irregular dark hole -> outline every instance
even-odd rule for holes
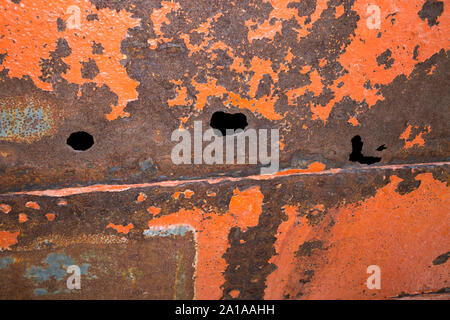
[[[226,130],[229,129],[235,130],[240,129],[244,130],[247,125],[248,125],[247,120],[245,115],[241,113],[231,114],[220,111],[213,114],[210,121],[210,126],[214,129],[219,130],[224,137],[227,133]]]
[[[380,151],[381,151],[388,148],[384,145],[386,144],[384,144],[380,146],[375,150]]]
[[[439,256],[433,260],[433,265],[439,265],[447,262],[447,261],[450,257],[450,252],[446,252],[448,253],[445,253]]]
[[[381,161],[381,157],[363,156],[362,151],[363,143],[360,136],[358,135],[351,139],[352,147],[352,151],[349,157],[349,160],[353,162],[357,162],[363,164],[367,164],[369,165]]]
[[[75,132],[71,134],[67,140],[67,144],[73,148],[74,150],[81,151],[85,151],[92,147],[94,143],[94,141],[93,136],[88,133],[83,131],[78,131],[80,132]]]

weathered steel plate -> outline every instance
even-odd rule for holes
[[[249,128],[280,129],[281,150],[280,155],[281,167],[307,167],[310,162],[319,161],[331,169],[358,164],[349,161],[352,138],[357,135],[363,137],[363,155],[381,157],[380,164],[444,161],[449,158],[448,130],[450,97],[449,92],[449,8],[443,1],[403,0],[355,1],[287,1],[283,0],[241,1],[112,1],[90,0],[59,1],[1,0],[0,5],[0,106],[2,113],[0,141],[0,191],[12,191],[38,189],[44,187],[86,185],[96,183],[135,183],[178,178],[216,176],[225,173],[237,176],[259,172],[258,166],[230,165],[173,165],[170,155],[175,143],[170,141],[171,133],[180,126],[192,131],[193,121],[202,121],[205,131],[214,111],[240,112],[246,115]],[[86,152],[77,153],[65,144],[71,132],[83,130],[93,135],[96,144]],[[387,149],[376,151],[383,144]]]
[[[67,297],[67,293],[55,293],[57,285],[29,275],[29,268],[43,265],[50,255],[63,254],[81,264],[90,263],[89,272],[81,276],[82,288],[75,296],[82,298],[130,297],[137,298],[173,297],[180,284],[182,297],[193,295],[198,299],[240,298],[251,299],[278,299],[347,298],[360,299],[401,297],[406,294],[446,293],[448,288],[449,208],[448,165],[431,165],[381,169],[310,172],[292,172],[286,175],[246,178],[224,178],[170,186],[156,184],[151,186],[133,185],[119,188],[108,185],[96,189],[91,187],[40,191],[33,194],[18,194],[0,197],[4,212],[0,214],[0,247],[6,250],[0,254],[0,259],[13,258],[9,266],[1,270],[1,287],[6,296],[42,298],[43,293],[56,297]],[[375,264],[381,268],[381,289],[368,289],[366,268]],[[183,273],[178,268],[177,256],[182,257]],[[184,283],[178,284],[182,276]]]
[[[238,1],[216,0],[69,0],[0,0],[0,299],[109,299],[323,299],[342,298],[365,299],[448,299],[449,277],[449,171],[450,3],[446,0],[246,0]],[[279,129],[279,172],[260,175],[261,164],[175,164],[170,154],[177,142],[171,141],[172,132],[181,128],[193,134],[196,121],[201,121],[203,131],[211,127],[210,119],[218,111],[244,114],[248,129]],[[79,130],[93,135],[93,147],[78,152],[68,145],[68,138]],[[81,290],[67,287],[70,265],[80,267]],[[369,288],[367,269],[375,265],[381,270],[381,288]]]

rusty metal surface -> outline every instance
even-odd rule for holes
[[[0,0],[0,298],[54,299],[85,298],[188,299],[327,299],[448,298],[449,206],[449,64],[450,2],[433,0],[314,0],[206,1]],[[179,127],[192,130],[195,121],[202,121],[206,130],[214,111],[245,114],[249,128],[280,129],[280,172],[262,177],[258,165],[175,165],[171,160],[171,133]],[[70,134],[79,130],[91,133],[96,143],[86,152],[75,152],[65,143]],[[82,265],[83,290],[66,290],[64,270],[70,264]],[[381,290],[368,290],[366,267],[377,263],[384,270]],[[353,137],[360,136],[363,143],[360,154],[380,160],[371,165],[351,161]]]
[[[370,1],[235,1],[232,6],[228,1],[91,1],[17,2],[2,0],[1,15],[1,103],[6,121],[2,126],[0,167],[1,181],[0,190],[7,191],[82,184],[121,182],[126,183],[215,175],[222,173],[239,175],[256,173],[255,166],[174,166],[170,160],[170,133],[178,127],[192,128],[193,120],[202,120],[206,128],[214,110],[241,111],[247,116],[250,128],[279,128],[283,147],[280,157],[281,167],[302,166],[312,160],[319,161],[330,167],[347,167],[351,137],[361,135],[366,155],[381,156],[381,163],[410,163],[448,160],[448,74],[449,22],[448,9],[421,11],[430,1],[377,1],[381,11],[381,29],[368,29],[371,18],[366,9]],[[92,134],[97,142],[88,153],[74,155],[64,143],[70,133],[82,129]],[[10,120],[36,123],[34,131],[14,127]],[[67,8],[74,4],[80,11],[79,28],[73,20],[76,15]],[[28,106],[35,111],[22,118],[14,112]],[[376,148],[384,143],[387,149],[377,153]],[[145,160],[150,166],[141,166]]]
[[[247,179],[208,181],[170,187],[162,185],[96,192],[86,188],[69,189],[37,194],[20,194],[0,197],[0,202],[10,208],[9,213],[0,215],[3,230],[0,244],[5,251],[0,256],[11,262],[2,268],[1,286],[17,297],[31,297],[32,293],[23,293],[22,288],[46,289],[51,297],[80,297],[57,292],[52,282],[33,275],[33,267],[43,265],[49,253],[70,256],[79,263],[93,264],[84,274],[88,280],[79,294],[82,298],[143,297],[138,288],[146,287],[150,297],[172,297],[180,276],[174,265],[181,251],[184,257],[186,286],[181,289],[180,296],[189,297],[189,292],[195,292],[196,299],[243,298],[247,299],[350,298],[393,298],[408,294],[448,292],[448,271],[448,166],[431,166],[354,171],[291,174],[264,180]],[[367,265],[379,264],[384,272],[382,290],[368,290],[365,282]],[[122,295],[115,289],[98,290],[109,279],[125,289],[131,286],[127,270],[144,273],[142,279],[136,278],[139,287]],[[152,294],[152,278],[165,283]],[[126,253],[135,259],[117,261],[117,255]],[[166,239],[172,239],[175,247],[169,246]],[[195,266],[195,275],[192,280],[191,266]],[[97,269],[99,264],[112,272]]]

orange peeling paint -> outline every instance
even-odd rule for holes
[[[236,298],[239,296],[240,292],[240,290],[239,290],[234,289],[233,291],[232,289],[229,293],[230,296],[235,299]]]
[[[430,27],[426,21],[421,20],[418,14],[424,4],[425,0],[413,0],[409,1],[397,0],[381,0],[376,2],[380,9],[381,14],[380,21],[380,29],[368,29],[367,24],[368,15],[367,7],[374,3],[370,0],[356,1],[352,8],[358,13],[360,18],[350,44],[346,47],[346,51],[340,56],[339,61],[346,72],[334,82],[330,88],[334,93],[334,98],[324,106],[319,105],[312,107],[313,119],[319,119],[326,122],[333,106],[347,96],[359,102],[366,102],[370,108],[385,98],[377,92],[375,84],[386,85],[392,82],[397,76],[402,75],[409,77],[417,63],[423,62],[442,49],[448,50],[450,46],[450,38],[446,36],[450,33],[450,11],[449,6],[444,6],[444,11],[439,18],[439,24]],[[392,65],[389,69],[377,63],[377,57],[389,49],[391,51]],[[414,60],[414,49],[419,46],[419,55]],[[395,14],[395,22],[391,22],[389,15]],[[372,89],[364,88],[367,82],[371,83]]]
[[[260,39],[266,39],[273,40],[277,33],[281,33],[283,20],[287,21],[294,18],[303,29],[297,30],[299,33],[298,37],[304,37],[309,33],[308,29],[318,20],[321,14],[326,7],[326,0],[319,0],[316,5],[315,12],[311,15],[309,23],[306,23],[308,17],[299,17],[297,9],[289,4],[296,2],[292,0],[265,0],[264,2],[269,2],[273,9],[270,13],[268,18],[261,23],[258,23],[252,19],[245,22],[248,29],[248,38],[249,42]]]
[[[105,9],[96,10],[96,6],[85,0],[74,0],[69,3],[64,0],[45,1],[39,0],[22,0],[18,6],[11,1],[6,1],[0,13],[0,24],[5,36],[0,38],[0,53],[7,53],[0,70],[7,69],[10,77],[19,78],[29,76],[37,87],[46,90],[52,90],[52,85],[41,80],[41,59],[48,59],[51,52],[55,50],[59,38],[65,39],[72,50],[70,56],[61,58],[71,68],[61,75],[68,81],[79,85],[89,82],[94,82],[99,86],[106,84],[118,97],[118,105],[111,105],[111,112],[105,116],[108,120],[112,120],[129,115],[124,110],[128,101],[135,100],[137,96],[136,88],[138,83],[128,77],[126,70],[120,63],[123,58],[120,48],[120,44],[125,37],[128,29],[139,25],[139,20],[132,18],[130,12]],[[98,67],[99,72],[93,80],[83,78],[81,74],[82,62],[86,62],[93,58]],[[70,6],[75,6],[79,9],[80,25],[67,26],[65,31],[57,31],[57,19],[61,18],[67,22],[73,21],[76,13],[67,11]],[[92,50],[93,41],[103,44],[104,50],[103,55],[93,55]],[[93,13],[97,14],[99,20],[88,21],[86,16]]]
[[[278,82],[278,74],[273,71],[272,66],[272,62],[269,60],[262,59],[258,57],[253,57],[251,61],[251,66],[249,69],[253,74],[249,82],[250,88],[249,94],[251,97],[255,97],[260,82],[266,74],[270,75],[274,82]]]
[[[355,126],[359,125],[359,123],[356,117],[350,117],[350,120],[349,118],[348,123],[353,124],[351,125]]]
[[[270,97],[266,95],[258,99],[245,99],[234,93],[228,92],[230,99],[227,101],[231,104],[237,106],[242,109],[247,109],[252,112],[256,112],[262,115],[266,118],[270,120],[279,120],[283,118],[280,114],[276,113],[274,109],[276,100],[277,102],[277,97]]]
[[[187,96],[187,88],[185,87],[177,87],[176,90],[176,97],[167,101],[167,102],[170,108],[171,107],[179,105],[183,106],[187,104],[188,103]],[[191,103],[190,99],[189,102],[190,103]]]
[[[236,56],[232,48],[221,41],[217,41],[209,33],[210,23],[222,15],[219,13],[202,24],[195,30],[202,38],[202,44],[193,46],[190,42],[190,34],[184,34],[180,35],[189,51],[190,56],[194,53],[202,51],[206,53],[212,61],[217,57],[215,50],[219,49],[225,51],[233,61],[229,69],[238,73],[245,73],[250,88],[246,98],[243,94],[229,91],[224,87],[217,84],[218,80],[207,76],[206,82],[197,82],[193,78],[190,85],[196,90],[194,107],[196,111],[202,111],[207,104],[209,97],[216,97],[225,99],[223,103],[243,109],[247,109],[254,113],[257,113],[270,120],[278,120],[283,118],[281,115],[275,112],[275,104],[279,98],[270,95],[266,95],[257,99],[255,97],[259,84],[265,75],[269,75],[275,83],[278,81],[278,73],[273,70],[271,61],[260,58],[256,56],[251,59],[248,66],[246,66],[242,57]],[[187,87],[181,87],[179,83],[174,82],[177,86],[175,90],[175,97],[167,101],[169,107],[180,105],[192,104],[191,100],[187,98]],[[279,69],[285,70],[286,66],[282,65]]]
[[[297,284],[300,279],[299,274],[296,269],[296,262],[295,253],[298,249],[299,244],[305,242],[313,228],[308,223],[306,217],[298,217],[299,213],[296,206],[287,205],[283,207],[284,212],[287,217],[280,225],[277,232],[275,246],[276,253],[269,261],[277,266],[277,269],[268,276],[266,282],[265,299],[284,299],[284,293],[291,288],[295,289]]]
[[[147,210],[150,214],[155,215],[159,214],[161,212],[161,208],[156,207],[152,206],[150,206]]]
[[[151,14],[150,17],[153,24],[153,29],[156,35],[158,36],[162,36],[163,34],[161,30],[163,24],[170,24],[170,22],[167,16],[170,13],[176,11],[181,8],[179,3],[171,1],[172,2],[166,1],[162,1],[161,4],[161,8],[159,9],[154,9]]]
[[[191,198],[194,193],[193,191],[188,189],[189,190],[184,191],[184,194],[185,198],[189,198],[187,199]]]
[[[23,223],[29,220],[28,219],[28,218],[26,214],[20,213],[18,219],[19,223]]]
[[[45,215],[48,221],[53,221],[55,218],[56,217],[54,213],[49,213]]]
[[[154,39],[149,39],[148,42],[150,45],[150,49],[154,50],[157,48],[158,44],[163,43],[167,43],[173,40],[172,38],[168,38],[164,37],[162,29],[163,25],[169,25],[170,21],[168,15],[172,13],[176,13],[181,8],[180,4],[172,1],[161,1],[161,9],[154,9],[150,15],[151,20],[153,25],[153,30],[155,34],[156,38]]]
[[[296,99],[297,98],[304,95],[308,91],[312,92],[315,96],[319,96],[322,92],[324,87],[322,83],[321,78],[317,70],[310,71],[310,67],[308,66],[303,68],[301,73],[305,74],[309,73],[310,80],[310,84],[299,88],[293,89],[286,91],[287,98],[290,104],[294,104]],[[318,107],[312,107],[313,109]]]
[[[275,247],[278,254],[271,259],[279,268],[267,277],[266,299],[280,299],[287,295],[292,298],[298,297],[300,274],[307,270],[314,271],[309,282],[305,282],[301,292],[301,299],[380,299],[396,296],[404,292],[409,293],[435,291],[443,287],[443,279],[448,278],[448,265],[436,265],[432,263],[435,258],[448,250],[448,239],[450,227],[448,212],[450,205],[450,188],[446,183],[434,179],[432,173],[425,173],[415,176],[420,183],[418,188],[403,195],[398,193],[397,189],[402,179],[394,175],[390,179],[390,183],[379,189],[373,197],[362,201],[329,209],[323,221],[317,226],[309,226],[305,219],[297,217],[296,207],[285,206],[286,219],[280,226]],[[381,290],[367,290],[366,281],[369,276],[365,271],[369,265],[378,265],[381,269]],[[323,250],[313,250],[309,256],[299,257],[295,255],[300,245],[313,240],[321,240]]]
[[[58,206],[67,206],[67,201],[65,200],[62,200],[58,201]]]
[[[232,227],[238,227],[244,230],[249,227],[257,225],[262,210],[263,196],[259,187],[252,187],[243,191],[236,191],[230,202],[228,212],[224,214],[218,214],[210,212],[204,212],[203,210],[196,208],[189,210],[182,209],[176,212],[153,219],[148,222],[149,227],[168,227],[172,225],[191,225],[195,230],[195,234],[197,246],[197,257],[195,277],[195,299],[218,299],[222,296],[221,286],[225,281],[223,274],[226,268],[226,262],[222,257],[229,245],[228,240],[228,233]]]
[[[244,62],[242,58],[240,57],[234,57],[233,62],[230,67],[230,70],[234,71],[238,73],[242,73],[247,70],[244,64]]]
[[[179,199],[179,197],[181,193],[182,192],[176,191],[173,196],[174,199]]]
[[[141,192],[140,194],[139,192],[139,194],[136,201],[138,203],[145,201],[147,199],[147,195],[146,194]]]
[[[8,214],[11,210],[12,209],[11,206],[10,206],[6,204],[0,204],[0,211],[1,211],[6,214]]]
[[[298,173],[317,172],[324,171],[326,168],[325,164],[318,162],[314,162],[310,164],[309,165],[307,169],[290,169],[275,173],[276,176],[283,176]]]
[[[273,39],[277,33],[281,32],[282,24],[280,20],[276,21],[272,26],[269,21],[265,20],[262,24],[258,24],[252,21],[246,21],[245,25],[247,26],[248,30],[248,39],[251,43],[254,40],[267,38],[273,40]]]
[[[27,202],[25,206],[28,208],[33,208],[31,209],[39,210],[40,208],[39,204],[37,204],[37,203],[33,201],[28,201],[30,202]]]
[[[200,112],[207,105],[209,97],[215,97],[224,98],[226,104],[232,105],[242,109],[247,109],[254,113],[258,113],[264,117],[271,120],[277,120],[282,119],[282,116],[275,112],[275,104],[278,98],[268,95],[256,99],[255,97],[260,82],[266,74],[270,75],[274,82],[278,82],[278,74],[272,68],[272,62],[269,60],[265,60],[258,57],[253,57],[248,68],[244,64],[242,58],[234,56],[232,48],[219,41],[211,44],[206,51],[209,55],[214,55],[213,49],[221,49],[227,51],[228,55],[233,59],[233,63],[230,67],[231,70],[241,73],[245,72],[250,75],[248,83],[250,87],[248,94],[250,99],[244,98],[239,94],[229,91],[224,87],[217,84],[218,79],[208,78],[205,83],[200,83],[192,79],[191,84],[195,89],[196,93],[195,100],[195,109]],[[184,88],[176,88],[176,97],[167,101],[170,107],[177,105],[186,105],[186,97]],[[185,35],[179,36],[185,40],[186,45],[191,53],[203,49],[198,47],[191,47],[189,44],[189,35]],[[212,39],[206,36],[205,43]]]
[[[417,135],[410,141],[406,141],[409,139],[411,132],[412,127],[410,124],[400,136],[400,139],[403,139],[405,143],[405,148],[407,149],[417,145],[420,147],[424,145],[426,143],[425,142],[422,136],[427,133],[431,132],[431,130],[430,126],[427,126],[425,130],[421,132]]]
[[[118,232],[119,233],[128,234],[130,230],[134,228],[134,225],[131,223],[125,226],[120,225],[116,225],[112,223],[110,223],[110,224],[105,227],[108,228],[112,228]]]
[[[18,231],[16,232],[0,231],[0,251],[6,250],[10,250],[10,246],[17,244],[18,241],[17,238],[19,236],[20,232]]]
[[[336,7],[335,12],[335,18],[337,19],[343,15],[345,10],[344,5],[339,5],[341,6]]]
[[[317,0],[315,8],[315,10],[311,16],[310,18],[306,16],[297,19],[301,27],[301,29],[293,29],[298,32],[297,36],[297,40],[301,43],[301,39],[306,37],[310,32],[312,30],[312,26],[320,17],[325,9],[327,9],[327,4],[328,0]]]
[[[217,85],[217,79],[208,79],[208,83],[199,83],[192,79],[191,84],[193,85],[197,92],[195,108],[198,110],[201,110],[206,106],[208,97],[213,96],[221,97],[228,91],[223,87]]]
[[[182,192],[178,191],[174,193],[173,197],[174,199],[178,199],[182,193],[184,196],[184,197],[188,199],[191,198],[194,193],[192,190],[188,189],[186,189],[186,190]]]

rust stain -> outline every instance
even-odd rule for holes
[[[98,234],[90,235],[82,234],[74,236],[63,236],[56,234],[52,234],[45,237],[40,236],[35,238],[30,244],[21,246],[20,244],[15,248],[19,251],[30,251],[39,250],[42,246],[43,243],[50,243],[56,248],[61,248],[68,247],[72,245],[85,244],[113,244],[128,243],[128,239],[124,237],[119,237],[115,235]]]

